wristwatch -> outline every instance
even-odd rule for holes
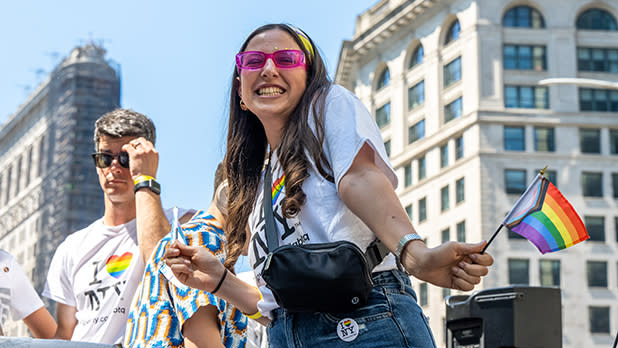
[[[401,263],[401,254],[406,245],[410,242],[416,240],[422,240],[422,239],[418,234],[414,233],[410,233],[403,236],[400,240],[395,251],[395,255],[398,262],[399,263]]]
[[[144,180],[137,183],[134,187],[134,192],[136,192],[140,189],[143,188],[147,188],[151,190],[154,193],[158,195],[160,194],[161,190],[160,184],[155,180],[151,178],[151,179]]]

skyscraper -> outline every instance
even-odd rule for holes
[[[0,247],[12,253],[31,278],[36,289],[40,292],[44,285],[49,263],[58,244],[69,234],[84,227],[103,214],[103,203],[102,194],[90,153],[94,152],[93,133],[95,120],[104,113],[118,107],[120,103],[120,70],[118,65],[104,58],[106,51],[100,46],[91,43],[73,49],[69,56],[62,61],[47,78],[0,128]],[[22,335],[26,333],[24,326],[8,323],[5,334]]]

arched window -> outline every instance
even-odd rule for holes
[[[618,30],[616,19],[608,12],[604,10],[600,9],[588,9],[581,14],[577,19],[576,25],[577,29],[594,30],[605,30],[614,31]]]
[[[420,43],[415,49],[411,57],[408,68],[410,69],[423,62],[424,54],[424,49],[423,47]]]
[[[512,8],[506,12],[503,18],[502,24],[506,27],[540,28],[544,28],[545,25],[543,17],[539,11],[531,7],[527,6],[517,6]]]
[[[378,82],[377,87],[378,90],[383,88],[388,85],[388,84],[390,80],[390,73],[388,68],[385,68],[380,75]]]
[[[445,39],[445,45],[459,38],[460,32],[460,25],[458,20],[455,20],[450,26]]]

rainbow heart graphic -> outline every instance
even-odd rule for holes
[[[350,326],[352,322],[350,321],[352,320],[347,319],[349,320],[345,320],[343,324],[345,325],[343,326]]]
[[[112,255],[106,262],[106,269],[109,274],[115,278],[119,278],[129,266],[132,258],[133,254],[129,252],[126,252],[120,256],[116,255]]]

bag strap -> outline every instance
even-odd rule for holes
[[[268,159],[265,169],[263,196],[263,204],[265,224],[267,244],[269,253],[272,253],[279,245],[277,233],[275,232],[274,215],[272,208],[272,174],[270,168],[270,159]],[[373,268],[382,262],[384,258],[391,251],[376,237],[373,242],[368,247],[364,254],[370,273],[373,269]]]
[[[264,183],[263,196],[263,204],[266,234],[267,244],[268,249],[271,254],[275,249],[279,247],[278,237],[275,231],[274,216],[272,208],[272,176],[270,168],[270,159],[268,159],[265,169],[265,173],[263,183]]]

